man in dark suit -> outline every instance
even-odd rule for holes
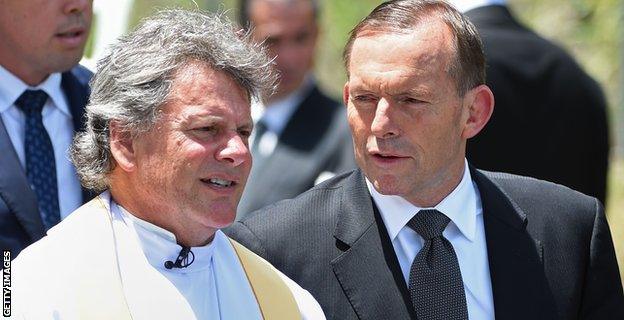
[[[276,93],[268,100],[265,106],[254,105],[252,111],[257,129],[251,143],[251,149],[254,161],[251,174],[238,210],[238,220],[251,211],[280,200],[294,197],[321,181],[341,172],[355,168],[351,138],[343,107],[320,91],[311,72],[319,30],[317,24],[318,6],[315,0],[246,0],[240,2],[241,24],[250,28],[255,39],[266,44],[270,55],[274,57],[280,78]]]
[[[89,195],[87,191],[82,189],[75,171],[68,158],[68,150],[74,133],[83,127],[83,114],[89,93],[88,82],[92,73],[77,64],[82,56],[91,21],[92,1],[76,1],[56,0],[51,1],[1,1],[0,20],[0,116],[0,234],[0,249],[11,251],[13,258],[25,247],[44,236],[46,231],[87,200]]]
[[[287,200],[253,213],[230,230],[231,236],[262,256],[314,295],[329,319],[621,319],[624,315],[624,299],[611,237],[602,206],[598,200],[561,186],[527,177],[481,171],[469,165],[465,158],[465,143],[483,128],[492,114],[494,98],[485,81],[485,59],[476,29],[467,19],[446,2],[431,0],[400,0],[383,3],[354,28],[345,49],[345,59],[349,78],[344,88],[344,99],[354,140],[356,159],[360,169],[331,179],[292,200]]]
[[[467,144],[467,158],[476,167],[487,170],[501,171],[534,177],[562,184],[594,197],[605,203],[606,194],[609,151],[609,133],[606,102],[599,85],[585,73],[569,54],[559,47],[536,34],[517,21],[502,0],[474,1],[455,1],[476,26],[483,40],[486,57],[487,84],[491,87],[496,99],[496,108],[492,117],[482,132]]]

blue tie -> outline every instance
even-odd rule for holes
[[[27,90],[16,100],[15,105],[23,111],[26,117],[25,136],[25,144],[26,174],[31,187],[37,196],[38,206],[45,229],[48,230],[60,221],[57,184],[54,151],[50,138],[42,122],[42,110],[45,103],[48,98],[47,94],[41,90]]]

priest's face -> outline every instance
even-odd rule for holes
[[[248,138],[252,130],[249,96],[229,75],[221,71],[216,71],[204,63],[192,62],[176,73],[168,100],[162,108],[156,124],[151,130],[133,140],[134,164],[133,179],[141,207],[133,211],[141,211],[144,218],[176,234],[179,243],[181,237],[193,238],[196,234],[212,235],[215,230],[230,225],[235,218],[237,206],[251,167],[251,158],[248,146]],[[200,245],[195,242],[186,245]]]

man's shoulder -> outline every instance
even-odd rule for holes
[[[290,215],[303,213],[311,211],[317,211],[320,207],[324,207],[331,203],[331,200],[339,200],[342,196],[343,187],[350,182],[354,175],[358,174],[357,170],[348,172],[342,173],[322,182],[294,198],[283,200],[253,212],[245,221],[253,222],[261,218],[258,216],[275,215]],[[332,204],[337,206],[337,203]]]
[[[526,212],[534,212],[538,214],[545,212],[564,212],[557,215],[563,219],[567,214],[574,214],[590,212],[594,214],[601,205],[596,198],[589,196],[565,186],[551,182],[530,177],[500,172],[492,172],[480,170],[476,170],[475,176],[478,188],[482,198],[492,196],[491,193],[501,192],[506,197]]]
[[[93,235],[93,229],[105,226],[100,222],[105,221],[106,217],[102,215],[103,209],[97,201],[101,201],[100,197],[97,197],[79,208],[58,224],[49,230],[46,236],[27,247],[20,253],[16,259],[17,263],[31,264],[31,262],[44,260],[54,254],[71,254],[77,247],[81,247],[87,245],[89,240],[89,235]]]
[[[62,76],[70,78],[76,81],[73,83],[78,83],[88,89],[89,82],[93,76],[93,72],[84,66],[78,64],[75,66],[62,74],[64,75]]]
[[[330,228],[334,223],[343,200],[346,186],[354,183],[354,179],[361,173],[356,170],[335,176],[323,182],[294,198],[280,201],[255,211],[251,213],[242,220],[233,224],[226,233],[236,239],[255,237],[261,235],[270,235],[274,237],[281,232],[310,232],[310,228],[317,229]],[[250,248],[256,252],[263,252],[257,248]]]

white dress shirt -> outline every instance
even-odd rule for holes
[[[506,0],[450,0],[450,3],[454,5],[460,12],[466,12],[475,8],[483,6],[492,5],[505,5]]]
[[[494,319],[494,308],[483,219],[483,211],[479,194],[476,184],[472,181],[466,160],[462,179],[456,188],[434,208],[447,216],[451,221],[443,232],[444,237],[451,243],[457,256],[465,291],[469,318],[481,320]],[[423,245],[425,240],[407,225],[408,221],[422,209],[432,209],[416,207],[402,197],[379,194],[367,178],[366,183],[374,201],[378,208],[397,256],[404,279],[408,283],[411,264]]]
[[[297,108],[310,92],[314,85],[314,76],[308,75],[304,80],[301,86],[296,90],[287,96],[264,106],[261,102],[255,101],[252,104],[252,117],[255,123],[262,121],[266,127],[266,132],[260,137],[255,137],[255,131],[251,138],[252,143],[256,139],[260,139],[258,149],[262,156],[268,156],[274,151],[279,137],[283,131],[294,113],[296,112]]]
[[[111,210],[116,236],[129,232],[133,241],[138,241],[148,263],[171,283],[184,298],[194,313],[194,319],[263,319],[251,286],[236,254],[228,238],[220,230],[216,232],[212,242],[204,246],[190,248],[194,255],[194,260],[188,267],[167,269],[163,266],[165,261],[175,261],[182,247],[178,245],[174,234],[168,231],[134,216],[111,200]],[[310,294],[284,275],[279,273],[282,279],[292,292],[303,319],[325,319],[320,307]],[[134,315],[138,315],[141,319],[150,319],[159,316],[151,314],[150,304],[133,303],[133,297],[129,297],[129,303]],[[123,280],[126,293],[140,292],[147,287],[144,283]]]
[[[49,97],[42,111],[42,120],[50,138],[54,151],[60,214],[62,220],[82,204],[82,196],[80,184],[75,170],[69,159],[68,151],[73,139],[74,129],[71,113],[65,96],[61,88],[61,73],[53,73],[43,82],[35,87],[30,87],[0,65],[0,115],[22,167],[25,168],[25,152],[24,148],[25,130],[25,115],[14,103],[25,90],[44,90]],[[1,152],[9,152],[4,150]]]

